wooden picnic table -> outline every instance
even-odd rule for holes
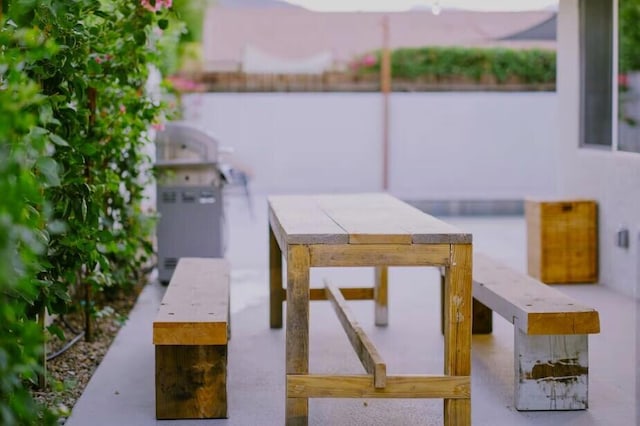
[[[444,398],[444,425],[470,425],[471,419],[470,353],[472,316],[472,236],[387,194],[362,194],[269,196],[270,256],[270,324],[272,328],[282,328],[282,303],[286,300],[286,425],[308,425],[308,398],[320,397],[351,398]],[[373,299],[375,303],[375,325],[387,325],[387,266],[437,266],[445,269],[444,374],[403,376],[386,376],[386,367],[360,328],[349,322],[349,313],[344,311],[344,299]],[[341,321],[369,375],[331,375],[309,374],[309,301],[328,298],[342,317]],[[370,288],[340,289],[324,289],[309,288],[310,267],[355,267],[372,266],[376,268],[375,285]],[[286,290],[282,284],[282,256],[286,257]]]

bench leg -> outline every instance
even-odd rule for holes
[[[492,334],[492,315],[493,311],[485,305],[473,298],[472,309],[472,315],[473,319],[472,328],[472,334]],[[444,309],[443,311],[444,303],[444,275],[442,269],[441,270],[441,333],[444,334]]]
[[[480,302],[474,298],[473,300],[472,309],[473,322],[472,329],[472,334],[492,334],[492,315],[493,311],[485,305]]]
[[[198,346],[156,345],[155,350],[156,378],[156,419],[192,419],[227,418],[227,392],[226,388],[227,368],[227,345]]]
[[[282,328],[283,320],[283,293],[284,291],[282,285],[282,254],[272,229],[269,227],[269,241],[270,283],[270,328]]]
[[[527,335],[516,324],[515,329],[514,361],[515,371],[515,408],[521,411],[544,410],[580,410],[588,408],[588,335]]]
[[[375,308],[375,326],[388,326],[388,266],[375,266],[375,272],[374,298]]]

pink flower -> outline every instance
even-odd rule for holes
[[[163,7],[167,8],[171,8],[172,4],[172,0],[155,0],[155,6],[150,4],[150,0],[140,0],[140,2],[141,6],[148,10],[152,12],[160,11]]]
[[[366,55],[362,58],[361,63],[363,66],[367,66],[367,67],[375,65],[377,63],[377,59],[374,55],[370,54]]]
[[[121,114],[125,114],[126,112],[126,106],[122,104],[119,106],[119,110]]]
[[[153,122],[151,125],[153,129],[154,129],[157,131],[164,131],[165,129],[165,124],[162,122]]]
[[[628,75],[626,74],[619,74],[618,77],[618,85],[624,88],[626,88],[628,85]]]
[[[111,55],[107,54],[103,55],[95,54],[94,59],[96,63],[100,64],[104,62],[110,61],[113,57]]]

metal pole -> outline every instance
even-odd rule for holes
[[[383,126],[383,162],[382,166],[383,170],[383,189],[386,191],[389,187],[389,99],[389,94],[391,90],[391,61],[389,45],[389,16],[385,15],[382,22],[383,34],[383,42],[381,58],[381,89],[383,101],[383,118],[382,116]]]

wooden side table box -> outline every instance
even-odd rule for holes
[[[525,204],[525,214],[527,229],[527,244],[528,274],[548,284],[559,283],[587,283],[596,282],[598,278],[598,244],[597,203],[592,200],[577,199],[573,200],[554,200],[526,199]]]

